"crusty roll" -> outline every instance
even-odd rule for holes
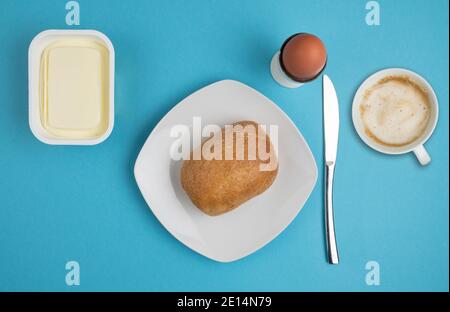
[[[200,159],[194,160],[195,151],[191,153],[190,160],[185,160],[181,169],[181,185],[194,204],[205,213],[211,216],[217,216],[232,210],[252,198],[262,193],[272,185],[278,173],[278,161],[273,147],[269,137],[254,121],[241,121],[234,124],[231,132],[224,127],[221,132],[215,134],[201,144],[200,148],[201,154],[198,149],[196,155],[201,155]],[[259,147],[265,148],[264,154],[260,153]],[[208,157],[205,153],[211,152]]]

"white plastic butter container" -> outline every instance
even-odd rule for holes
[[[92,30],[47,30],[38,34],[32,41],[29,47],[29,126],[35,137],[46,144],[59,145],[93,145],[101,143],[108,138],[112,131],[114,124],[114,91],[115,53],[111,41],[102,33]]]

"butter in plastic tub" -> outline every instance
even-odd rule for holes
[[[31,130],[36,137],[41,141],[48,144],[63,145],[92,145],[100,143],[108,137],[113,129],[114,119],[114,49],[109,39],[102,33],[91,30],[47,30],[37,35],[29,46],[29,122]]]

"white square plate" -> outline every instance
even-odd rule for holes
[[[135,178],[144,198],[156,217],[173,236],[193,250],[211,259],[222,262],[230,262],[244,257],[256,251],[279,235],[291,222],[300,211],[313,189],[317,179],[317,166],[308,145],[296,127],[286,114],[274,103],[257,91],[237,81],[223,80],[208,86],[194,93],[175,106],[159,123],[151,133],[139,154],[134,169]],[[243,120],[252,120],[264,125],[278,125],[278,147],[279,169],[278,175],[272,186],[262,194],[248,201],[231,212],[215,217],[208,216],[194,206],[182,188],[179,175],[182,161],[173,161],[170,156],[170,148],[175,139],[170,137],[171,128],[176,125],[192,126],[193,117],[202,117],[202,126],[213,124],[221,126]]]

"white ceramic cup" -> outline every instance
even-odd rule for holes
[[[404,154],[410,152],[414,152],[421,165],[427,165],[432,159],[424,147],[424,144],[432,134],[437,124],[439,112],[437,97],[431,85],[422,77],[416,73],[406,69],[400,68],[390,68],[379,71],[372,75],[363,82],[355,94],[352,106],[352,117],[354,126],[361,139],[370,147],[382,153],[389,154]],[[419,138],[407,145],[397,147],[382,145],[371,138],[366,134],[365,127],[361,118],[360,107],[364,93],[381,79],[388,76],[407,76],[427,91],[429,96],[430,110],[430,118],[427,126]]]

